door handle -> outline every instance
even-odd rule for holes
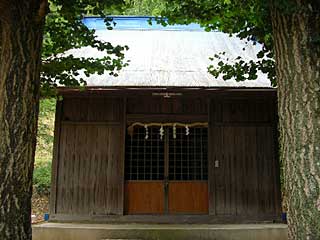
[[[164,183],[165,187],[168,187],[169,182],[167,176],[164,180]]]
[[[215,160],[214,165],[215,168],[219,168],[219,161],[217,160]]]

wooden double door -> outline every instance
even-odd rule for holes
[[[142,126],[134,129],[133,135],[127,135],[126,144],[125,178],[125,214],[208,214],[208,156],[207,138],[208,140],[207,128],[190,128],[187,132],[185,128],[165,128],[161,135],[158,127],[152,127],[148,128],[148,133]]]

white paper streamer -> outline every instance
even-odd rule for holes
[[[145,127],[145,139],[147,140],[149,138],[148,127],[147,125],[143,126]]]
[[[164,133],[164,129],[162,125],[159,132],[160,134],[160,139],[163,140]]]
[[[185,126],[186,130],[186,135],[187,137],[190,133],[190,130],[188,126],[188,125]]]

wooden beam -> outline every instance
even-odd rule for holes
[[[62,101],[57,101],[55,118],[54,135],[53,154],[52,165],[51,184],[50,197],[50,214],[56,214],[56,207],[57,187],[58,176],[59,158],[59,150],[61,130],[61,129],[62,107],[63,103]]]

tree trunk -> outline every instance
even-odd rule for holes
[[[0,240],[25,239],[31,239],[31,208],[32,180],[36,138],[37,120],[39,100],[40,61],[44,20],[43,10],[47,8],[47,4],[38,0],[19,1],[17,0],[0,0],[0,180]]]
[[[280,129],[281,157],[284,168],[285,189],[287,198],[289,239],[320,239],[320,11],[319,2],[310,0],[308,1],[290,0],[297,7],[290,10],[281,9],[277,6],[272,8],[272,20],[276,59],[276,71],[278,84],[279,118]]]

